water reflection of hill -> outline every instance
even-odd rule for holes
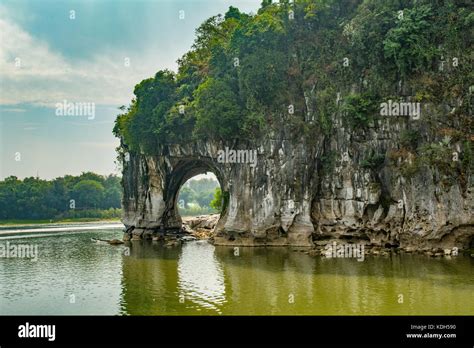
[[[465,258],[454,260],[431,259],[422,256],[408,255],[389,258],[368,258],[363,262],[358,262],[354,259],[326,259],[316,258],[284,248],[240,248],[238,257],[234,253],[234,248],[213,246],[202,242],[193,242],[178,248],[167,249],[157,244],[143,243],[134,243],[129,257],[123,257],[124,310],[129,314],[176,315],[221,314],[246,315],[291,314],[295,315],[378,314],[468,314],[474,303],[469,294],[473,291],[472,260]],[[404,299],[403,303],[397,302],[401,293]]]

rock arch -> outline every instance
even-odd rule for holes
[[[194,176],[208,172],[212,172],[218,180],[222,190],[228,192],[226,189],[226,178],[221,167],[214,161],[209,158],[181,158],[183,159],[178,159],[168,177],[168,180],[165,180],[164,195],[164,200],[166,203],[166,209],[163,214],[170,221],[176,222],[175,224],[178,229],[181,227],[182,222],[177,208],[179,192],[184,183]]]
[[[287,245],[312,246],[311,234],[315,231],[310,218],[311,199],[309,178],[303,182],[298,173],[302,170],[301,156],[294,156],[295,162],[283,164],[281,153],[277,149],[276,156],[268,156],[273,145],[269,143],[267,153],[264,147],[251,150],[257,153],[259,164],[255,166],[248,163],[224,163],[218,160],[220,151],[226,147],[222,144],[203,142],[197,142],[193,144],[181,145],[166,145],[157,150],[157,154],[152,156],[134,153],[127,154],[123,169],[124,205],[124,214],[123,221],[127,229],[126,238],[137,239],[150,239],[155,235],[162,233],[179,233],[182,227],[182,223],[177,206],[177,198],[180,187],[190,178],[200,173],[211,172],[215,174],[223,192],[228,197],[215,231],[215,245],[269,245],[274,246]],[[302,148],[292,149],[288,144],[288,150],[301,153]],[[288,177],[298,178],[288,185]],[[240,149],[246,149],[242,144]]]

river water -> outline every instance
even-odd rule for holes
[[[0,246],[25,244],[38,247],[37,261],[25,258],[0,257],[0,315],[67,315],[72,314],[125,315],[394,315],[474,315],[474,258],[460,255],[452,258],[434,258],[413,254],[367,257],[361,263],[354,259],[327,259],[311,256],[285,248],[240,248],[236,254],[234,248],[213,246],[205,241],[188,242],[181,247],[167,248],[156,242],[133,242],[129,248],[124,245],[115,246],[93,243],[90,238],[122,238],[122,228],[99,225],[92,230],[83,229],[78,225],[54,233],[49,229],[38,230],[32,227],[18,235],[8,235],[11,231],[0,229]]]

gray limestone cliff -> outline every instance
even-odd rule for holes
[[[151,239],[155,234],[180,232],[182,224],[177,207],[177,198],[180,187],[190,178],[200,173],[214,172],[227,198],[216,228],[214,242],[219,245],[258,246],[311,246],[314,242],[335,239],[347,241],[361,241],[378,246],[395,246],[408,250],[426,250],[434,248],[472,248],[474,236],[474,222],[473,177],[469,174],[454,180],[434,166],[424,165],[410,174],[403,168],[412,164],[410,156],[395,156],[400,151],[401,133],[410,128],[426,141],[433,139],[422,117],[417,121],[404,117],[378,117],[366,128],[354,129],[343,124],[341,113],[332,115],[332,131],[327,134],[316,132],[309,137],[296,136],[285,121],[256,142],[221,143],[214,141],[198,141],[186,144],[159,146],[153,156],[127,152],[125,146],[120,150],[123,161],[124,211],[123,221],[127,228],[126,239]],[[256,166],[249,163],[233,163],[218,160],[219,154],[225,148],[257,151]],[[448,140],[445,145],[455,151],[460,145]],[[440,112],[431,110],[428,105],[422,112]],[[312,115],[308,111],[307,122],[311,123]],[[293,116],[284,115],[282,120]]]

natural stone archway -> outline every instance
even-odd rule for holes
[[[180,188],[187,180],[196,175],[211,172],[215,174],[224,192],[225,190],[225,178],[221,168],[209,157],[198,158],[184,153],[178,148],[165,148],[166,152],[173,151],[167,155],[157,156],[152,157],[135,154],[130,155],[124,163],[124,222],[133,239],[150,238],[157,233],[179,232],[182,227],[182,221],[177,206],[177,201]]]
[[[224,144],[198,142],[187,145],[170,145],[160,148],[156,156],[146,156],[132,153],[124,163],[124,221],[129,237],[136,239],[150,239],[155,234],[180,231],[182,223],[177,207],[178,190],[190,178],[200,173],[211,172],[215,174],[226,197],[223,210],[216,227],[214,240],[217,245],[288,245],[311,246],[314,229],[310,216],[311,200],[311,177],[300,178],[298,174],[306,164],[302,161],[304,152],[301,146],[293,147],[288,143],[282,146],[270,142],[256,150],[258,165],[254,166],[249,163],[222,163],[218,161],[219,151],[224,149]],[[294,153],[292,163],[283,163],[282,147]],[[277,156],[266,156],[272,153],[272,146]],[[287,183],[289,177],[295,178],[294,182]]]
[[[173,228],[180,229],[182,225],[182,221],[177,207],[179,192],[184,183],[194,176],[208,172],[212,172],[218,180],[222,190],[225,179],[221,169],[210,159],[194,159],[184,158],[178,160],[169,175],[169,179],[165,181],[164,194],[164,201],[167,203],[163,215],[166,219],[167,223],[166,225],[168,229]]]

